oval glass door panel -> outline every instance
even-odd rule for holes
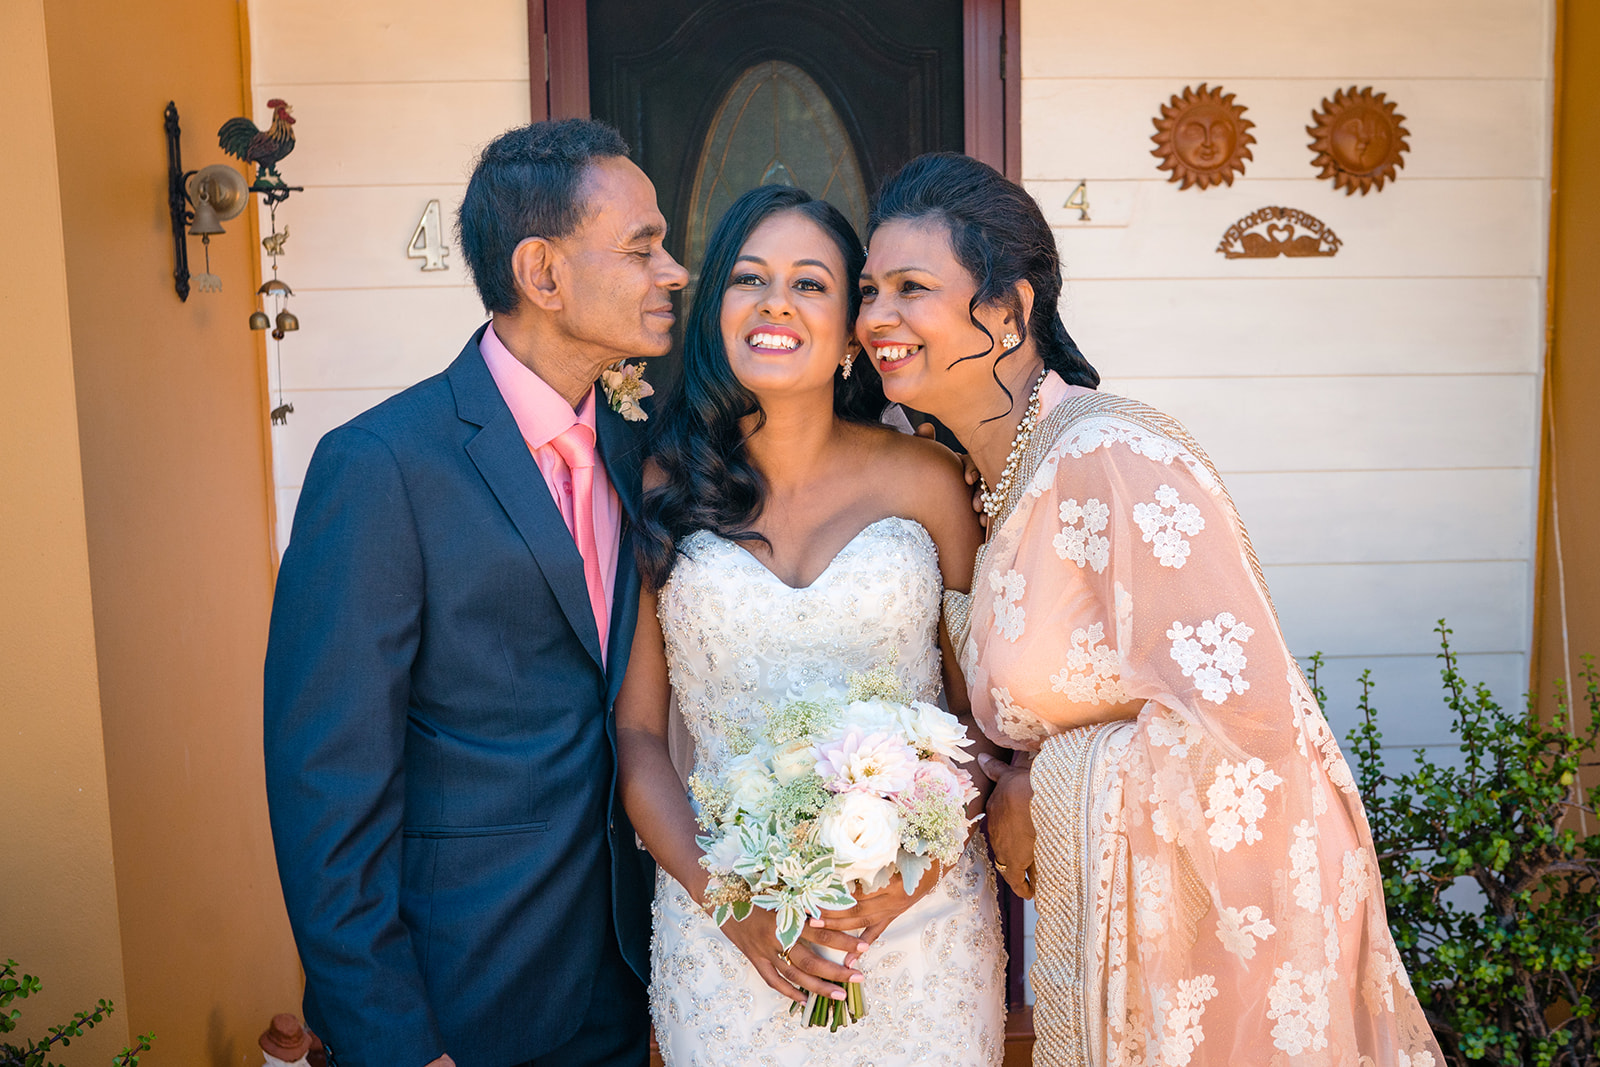
[[[781,184],[799,187],[839,208],[860,234],[866,223],[868,208],[867,192],[849,135],[820,86],[798,66],[782,61],[764,61],[741,73],[714,113],[696,169],[687,224],[687,266],[696,282],[709,235],[722,215],[739,195],[759,185]]]

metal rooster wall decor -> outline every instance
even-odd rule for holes
[[[262,247],[271,260],[272,277],[258,289],[258,297],[274,302],[276,314],[270,317],[260,304],[250,317],[249,324],[252,330],[270,330],[278,372],[278,405],[269,413],[273,424],[285,424],[294,406],[285,402],[282,394],[281,343],[287,333],[299,330],[298,317],[285,306],[293,290],[278,277],[278,258],[284,254],[289,232],[287,225],[280,232],[276,220],[276,210],[292,193],[303,191],[302,187],[288,185],[278,169],[278,164],[293,152],[296,143],[292,107],[280,97],[266,101],[273,115],[267,129],[261,129],[249,117],[235,117],[224,123],[218,131],[219,144],[225,152],[256,167],[255,179],[248,190],[261,195],[268,208],[270,233],[261,240]]]
[[[288,197],[289,192],[301,190],[288,186],[279,173],[276,164],[293,152],[295,145],[294,120],[290,106],[281,98],[273,98],[266,103],[274,113],[267,130],[261,130],[249,117],[235,117],[224,123],[218,131],[219,144],[226,153],[257,167],[256,179],[249,190],[265,195],[269,203],[280,202]]]

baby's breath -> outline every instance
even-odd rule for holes
[[[810,738],[832,724],[838,716],[837,707],[804,700],[790,702],[778,708],[767,707],[766,733],[769,743],[776,747],[780,747],[792,741]]]
[[[733,904],[751,900],[753,893],[748,884],[741,878],[723,878],[713,877],[708,881],[704,896],[703,907],[710,910],[720,906]]]
[[[907,851],[919,854],[931,854],[945,864],[953,864],[959,857],[967,821],[964,809],[947,796],[932,790],[920,790],[912,805],[902,808],[902,845]]]
[[[781,822],[786,823],[812,819],[819,814],[832,795],[826,788],[822,778],[814,774],[802,776],[778,788],[773,800],[771,810],[777,813]]]
[[[719,814],[726,809],[731,799],[731,791],[715,784],[696,772],[690,776],[688,783],[690,791],[698,811],[697,821],[702,828],[708,831],[716,829],[719,824]]]
[[[903,687],[893,668],[893,656],[888,663],[882,664],[863,674],[854,675],[850,678],[847,700],[851,702],[878,699],[893,703],[909,703],[913,697]]]
[[[740,717],[724,705],[716,705],[706,711],[707,727],[710,732],[721,737],[733,756],[742,755],[754,749],[756,740],[749,729],[744,725]]]

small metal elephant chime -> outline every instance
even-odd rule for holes
[[[248,191],[262,195],[268,211],[270,232],[260,243],[271,260],[272,277],[259,287],[260,304],[250,317],[249,325],[252,330],[270,331],[278,373],[278,404],[270,411],[270,421],[276,425],[285,425],[294,405],[284,401],[282,391],[281,343],[287,334],[299,330],[299,319],[287,306],[287,300],[294,294],[290,286],[278,277],[278,259],[284,254],[289,232],[287,224],[280,231],[276,218],[276,208],[303,187],[289,186],[277,169],[277,164],[294,150],[295,144],[293,111],[285,100],[274,98],[266,102],[273,114],[269,126],[263,131],[249,117],[236,117],[225,122],[218,133],[220,147],[230,155],[256,165],[256,176]],[[265,306],[270,303],[276,313],[269,317]]]

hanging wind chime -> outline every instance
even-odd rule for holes
[[[269,414],[272,424],[284,425],[295,408],[283,400],[281,344],[286,335],[299,329],[299,320],[286,306],[287,298],[293,295],[292,289],[278,277],[278,261],[289,235],[287,224],[280,232],[276,219],[277,206],[304,188],[286,185],[276,165],[296,147],[290,105],[275,97],[266,104],[274,112],[269,128],[261,130],[247,117],[230,118],[219,130],[219,143],[225,152],[256,166],[256,177],[248,191],[262,195],[268,211],[270,231],[261,243],[271,262],[272,277],[257,289],[261,302],[249,318],[251,330],[271,330],[277,374],[278,402]],[[276,315],[269,317],[264,307],[270,301]]]

